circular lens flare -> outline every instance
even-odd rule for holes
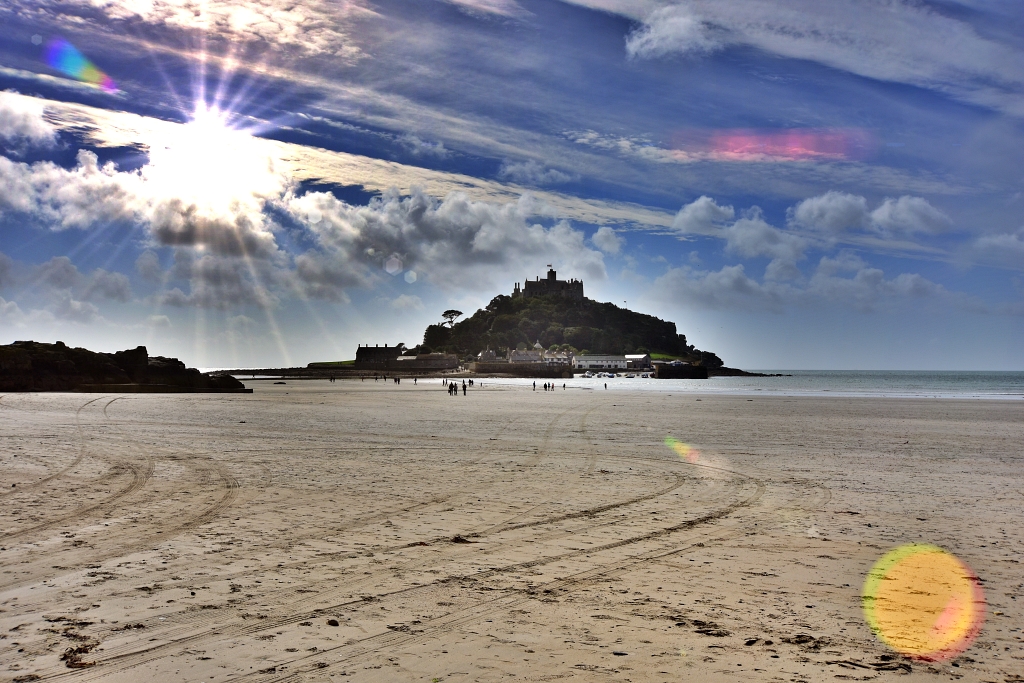
[[[868,574],[862,593],[862,600],[865,617],[873,632],[892,649],[909,657],[930,661],[946,660],[958,655],[968,648],[980,631],[985,618],[985,599],[977,576],[959,559],[939,547],[925,544],[910,544],[893,549],[879,560]]]

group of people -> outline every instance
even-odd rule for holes
[[[458,396],[459,387],[458,382],[452,382],[444,378],[443,383],[447,385],[448,394],[451,396]],[[462,391],[464,396],[467,395],[467,383],[465,379],[462,380]],[[473,385],[473,380],[469,379],[469,385]]]
[[[543,383],[543,391],[553,391],[556,389],[556,385],[553,383]],[[533,385],[533,390],[536,391],[536,383],[534,380]],[[566,389],[566,385],[567,384],[563,383],[562,389],[564,390]]]

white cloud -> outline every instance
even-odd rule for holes
[[[56,129],[44,119],[45,109],[43,101],[36,98],[23,96],[10,91],[0,92],[0,137],[15,144],[25,142],[37,145],[52,145],[56,140]]]
[[[472,13],[493,14],[508,17],[514,17],[523,15],[528,13],[514,0],[447,0],[447,1],[464,9]]]
[[[410,134],[405,134],[397,138],[397,142],[410,152],[415,156],[431,156],[441,158],[449,156],[450,152],[447,150],[442,142],[431,142],[423,140],[417,136]]]
[[[713,37],[711,27],[683,5],[671,5],[654,10],[645,20],[643,27],[633,32],[627,37],[626,46],[627,52],[631,57],[650,58],[662,56],[671,53],[705,53],[717,49],[720,45],[719,41]]]
[[[912,235],[916,233],[937,234],[948,230],[951,226],[951,220],[944,214],[922,198],[909,196],[902,196],[897,199],[888,198],[870,214],[872,225],[880,232],[886,235]]]
[[[846,230],[866,228],[868,213],[866,198],[836,191],[830,191],[822,195],[803,200],[790,211],[790,220],[799,225],[829,233],[839,233]]]
[[[861,76],[929,88],[969,102],[1024,116],[1024,52],[1016,45],[998,42],[994,37],[981,35],[966,19],[938,11],[921,2],[910,0],[835,0],[827,3],[802,0],[779,0],[768,3],[758,0],[688,0],[672,2],[612,3],[614,10],[643,21],[643,27],[629,37],[627,48],[632,56],[659,56],[670,51],[689,52],[713,49],[716,43],[745,45],[788,58],[814,61]],[[608,8],[609,0],[573,0],[581,4]]]
[[[403,294],[390,301],[389,304],[393,309],[400,311],[423,310],[425,306],[419,296],[413,295],[407,295]]]
[[[1006,264],[1018,268],[1024,265],[1024,227],[1014,232],[985,235],[976,239],[969,249],[972,254],[985,260]]]
[[[848,231],[872,231],[885,238],[909,237],[919,234],[932,235],[947,231],[952,227],[952,220],[923,198],[906,195],[897,198],[886,198],[874,211],[869,211],[866,198],[833,190],[822,195],[805,199],[788,211],[789,221],[795,225],[835,236]]]
[[[535,160],[528,160],[520,162],[513,162],[505,160],[499,170],[498,177],[515,183],[532,186],[539,186],[555,184],[562,184],[578,180],[578,177],[553,168],[548,168]]]
[[[591,239],[594,244],[602,251],[608,254],[618,254],[625,243],[625,238],[621,237],[616,231],[606,226],[598,229]]]
[[[732,206],[721,206],[708,196],[702,196],[693,202],[682,207],[675,217],[672,226],[675,230],[685,234],[714,234],[723,222],[731,220],[736,215]]]
[[[64,0],[8,0],[12,9],[28,19],[39,14],[41,5],[51,5],[50,10],[69,24],[80,25],[90,21],[97,9],[112,19],[161,27],[201,33],[210,41],[217,39],[232,43],[253,42],[297,47],[310,54],[329,54],[337,58],[354,59],[360,54],[350,35],[353,20],[375,14],[365,3],[352,0],[308,0],[300,4],[283,0]],[[109,30],[117,30],[117,23]]]
[[[145,324],[149,327],[154,328],[171,328],[171,322],[168,316],[164,315],[149,315]]]

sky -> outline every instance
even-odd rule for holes
[[[689,342],[745,369],[1024,370],[1024,15],[1017,0],[380,0],[6,0],[0,8],[5,37],[0,43],[0,344],[29,338],[111,352],[140,345],[198,367],[277,367],[353,358],[357,344],[416,344],[447,308],[471,312],[553,265],[560,278],[582,278],[587,296],[674,321]]]

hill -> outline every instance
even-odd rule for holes
[[[597,302],[590,299],[574,300],[557,295],[518,297],[500,295],[493,298],[487,306],[469,317],[450,325],[443,323],[427,326],[420,351],[444,351],[464,356],[477,353],[488,347],[500,353],[509,348],[531,347],[537,342],[548,349],[554,346],[579,352],[616,354],[639,353],[654,353],[702,364],[710,368],[720,368],[724,363],[713,353],[701,351],[687,344],[686,336],[678,333],[675,323],[606,303]]]

